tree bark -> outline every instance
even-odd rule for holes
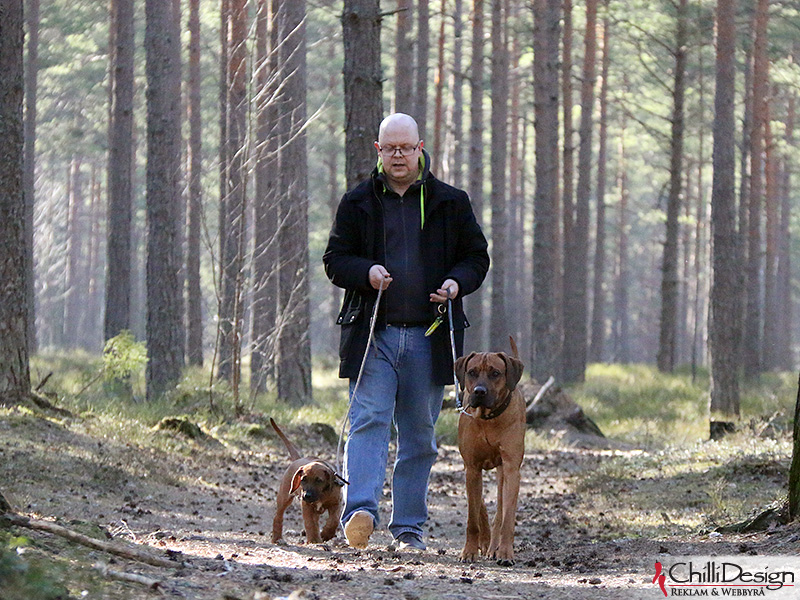
[[[412,22],[413,0],[397,0],[397,17],[395,69],[395,94],[394,111],[409,114],[414,111],[414,43],[412,35]]]
[[[599,362],[603,361],[606,334],[605,297],[606,229],[606,207],[605,200],[607,155],[608,84],[610,57],[610,22],[608,14],[608,0],[604,2],[605,12],[603,22],[603,42],[601,64],[601,74],[599,128],[598,162],[597,169],[597,201],[593,292],[592,322],[589,355],[590,362]]]
[[[380,58],[380,35],[381,21],[379,0],[345,0],[342,18],[344,51],[345,135],[345,168],[347,190],[369,177],[375,165],[376,159],[373,143],[377,138],[379,124],[382,118],[382,80]]]
[[[617,226],[616,277],[614,295],[613,358],[615,362],[626,364],[631,362],[630,333],[629,288],[629,249],[628,214],[629,192],[628,188],[625,139],[626,131],[626,120],[623,114],[619,139],[617,177],[617,187],[619,191],[619,200]],[[623,89],[628,90],[627,79]]]
[[[762,353],[764,370],[773,370],[777,368],[780,357],[778,353],[778,343],[779,329],[784,327],[778,311],[777,278],[778,244],[780,226],[778,188],[778,159],[771,125],[772,111],[777,90],[776,89],[766,103],[765,134],[765,165],[764,169],[765,183],[765,234],[766,238],[764,276],[764,316]]]
[[[427,134],[427,108],[430,44],[430,15],[429,0],[417,0],[417,45],[416,64],[414,110],[413,116],[416,120],[419,128],[420,139],[424,139]]]
[[[800,514],[800,377],[798,380],[798,390],[794,409],[793,442],[793,448],[788,485],[788,510],[790,520],[795,520]]]
[[[757,377],[762,370],[762,332],[761,328],[762,310],[761,296],[762,292],[761,267],[761,213],[763,204],[764,182],[762,176],[768,77],[767,40],[768,10],[769,0],[758,0],[756,7],[753,79],[753,125],[750,137],[750,190],[748,216],[747,300],[746,317],[745,321],[744,368],[745,377],[749,379]]]
[[[463,127],[463,91],[464,87],[463,58],[463,0],[455,0],[453,15],[453,31],[454,39],[452,64],[453,68],[451,84],[452,88],[452,100],[451,115],[449,121],[451,125],[451,141],[449,145],[449,178],[453,185],[459,189],[463,187],[464,136]]]
[[[473,0],[473,8],[470,79],[470,119],[468,161],[468,191],[478,223],[483,225],[484,194],[483,189],[484,180],[483,161],[483,138],[484,58],[484,0]],[[487,344],[485,332],[486,328],[486,321],[483,301],[485,292],[480,288],[465,299],[466,308],[472,316],[472,327],[467,332],[466,348],[485,348]]]
[[[564,327],[563,376],[565,382],[584,381],[587,356],[588,307],[587,302],[589,223],[590,211],[593,116],[596,54],[596,32],[597,0],[587,0],[586,32],[584,39],[584,58],[582,71],[580,137],[575,210],[572,225],[571,239],[567,239],[568,250],[565,254],[564,287]]]
[[[274,378],[274,364],[278,290],[278,260],[277,243],[278,221],[278,189],[274,175],[278,170],[279,141],[276,129],[277,113],[276,88],[278,42],[277,37],[276,0],[260,0],[257,17],[256,38],[257,69],[256,76],[257,91],[256,104],[257,109],[254,226],[253,289],[252,310],[251,392],[258,393],[266,391],[268,381]]]
[[[84,216],[84,210],[82,162],[79,158],[73,157],[70,164],[69,179],[68,207],[66,230],[67,237],[65,273],[65,293],[63,318],[64,346],[68,348],[76,348],[78,344],[78,339],[83,311],[81,276],[82,242],[86,239],[81,227]]]
[[[111,47],[112,51],[110,72],[111,104],[109,133],[107,235],[107,263],[104,340],[108,340],[131,327],[131,260],[133,193],[133,126],[135,26],[133,0],[113,0],[111,4],[112,42]]]
[[[12,405],[21,402],[30,392],[27,309],[25,199],[23,184],[24,129],[23,118],[24,73],[23,58],[23,0],[0,0],[0,91],[0,139],[4,140],[0,148],[0,282],[0,395],[0,405]]]
[[[780,329],[780,336],[778,354],[781,358],[779,368],[789,370],[794,366],[792,356],[792,336],[793,314],[791,270],[791,235],[789,226],[792,212],[792,164],[787,153],[784,157],[781,190],[781,205],[780,248],[777,272],[780,311],[784,319],[784,325]],[[785,141],[787,148],[794,150],[795,145],[794,136],[796,96],[794,91],[789,91],[785,129]]]
[[[554,149],[558,147],[559,120],[558,115],[558,80],[560,0],[534,0],[534,66],[535,138],[536,163],[535,167],[536,185],[534,205],[533,288],[532,360],[531,374],[541,382],[555,373],[559,359],[553,349],[558,347],[555,315],[554,294],[556,283],[556,233],[558,222],[556,198],[558,193],[558,159]]]
[[[220,356],[218,376],[230,382],[237,404],[241,371],[244,259],[246,222],[248,133],[247,58],[247,43],[248,27],[247,0],[230,0],[228,54],[228,114],[227,135],[228,181],[225,208],[225,243],[221,257],[222,277],[222,297],[219,319],[222,330],[220,340]]]
[[[509,63],[506,35],[506,16],[504,8],[504,0],[492,0],[492,13],[491,42],[492,46],[491,69],[491,179],[492,183],[491,194],[492,280],[489,347],[497,351],[505,347],[509,333],[506,305],[509,254],[506,186],[507,178],[507,129],[509,90],[508,85],[508,75]]]
[[[279,79],[284,84],[279,102],[279,127],[281,134],[279,179],[282,196],[280,209],[281,223],[278,234],[280,259],[279,282],[279,325],[277,363],[278,399],[294,406],[300,406],[312,402],[311,375],[309,276],[307,169],[306,136],[304,130],[306,123],[306,0],[283,0],[278,11],[278,38],[281,42],[278,60],[281,69]]]
[[[189,46],[188,111],[189,128],[188,159],[189,171],[188,176],[189,188],[187,224],[187,256],[186,260],[187,280],[187,358],[190,365],[201,366],[203,362],[203,339],[202,298],[200,272],[201,233],[202,219],[202,138],[201,91],[200,52],[201,38],[199,0],[190,0],[188,28],[190,36]]]
[[[710,341],[711,361],[710,428],[712,439],[729,429],[728,423],[739,415],[739,390],[737,353],[739,331],[735,312],[739,309],[735,297],[738,282],[736,256],[737,243],[735,193],[734,101],[735,97],[735,0],[717,0],[717,39],[715,113],[713,129],[712,232],[713,239],[712,252],[713,278],[711,292],[711,314]]]
[[[146,19],[145,42],[147,82],[147,187],[146,191],[148,226],[147,259],[147,331],[148,359],[146,375],[148,400],[154,400],[170,390],[179,380],[183,363],[184,331],[183,325],[182,294],[175,292],[180,289],[181,252],[179,227],[180,199],[179,177],[181,164],[180,129],[181,100],[180,23],[177,3],[160,0],[145,0]]]
[[[657,356],[657,365],[660,372],[671,373],[675,367],[678,300],[680,279],[678,274],[679,234],[680,230],[679,221],[683,188],[683,158],[684,112],[687,29],[687,0],[680,0],[678,6],[673,93],[673,108],[671,120],[670,183],[666,220],[666,235],[662,263],[661,306],[659,348]]]
[[[432,167],[435,174],[442,178],[442,167],[445,154],[444,141],[444,89],[445,67],[445,23],[447,4],[447,0],[441,0],[441,7],[440,24],[437,48],[437,67],[434,82],[435,93],[434,108],[434,127]]]
[[[27,337],[30,355],[34,354],[37,350],[35,291],[34,250],[34,217],[35,195],[36,141],[37,109],[37,96],[39,61],[38,57],[39,49],[40,0],[27,0],[25,14],[28,29],[27,52],[27,63],[25,69],[25,112],[24,171],[25,217],[26,301],[28,305],[28,328]]]

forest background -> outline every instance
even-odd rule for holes
[[[172,354],[179,367],[206,362],[238,395],[243,380],[254,394],[268,389],[294,405],[311,401],[311,356],[331,367],[337,359],[339,293],[325,278],[320,259],[340,195],[372,166],[377,126],[381,116],[398,109],[416,117],[438,177],[468,190],[491,245],[493,265],[483,290],[469,299],[468,349],[504,348],[508,334],[515,335],[532,374],[542,379],[551,374],[566,383],[583,380],[587,362],[656,362],[663,372],[709,364],[712,272],[712,159],[718,28],[715,3],[706,1],[524,2],[520,0],[429,0],[386,2],[195,1],[172,4],[168,35],[180,32],[182,103],[172,117],[182,132],[177,195],[171,199],[179,268],[170,290],[181,290]],[[35,304],[29,299],[31,350],[80,349],[95,353],[124,328],[143,341],[148,338],[148,318],[147,264],[165,262],[148,243],[148,168],[160,159],[148,159],[147,71],[144,3],[128,1],[28,2],[26,6],[26,144],[32,205]],[[738,303],[732,370],[749,376],[795,367],[798,226],[791,176],[798,162],[793,121],[800,74],[797,65],[798,2],[758,0],[735,5],[735,126],[729,134],[736,151],[734,264]],[[125,327],[108,321],[121,305],[113,265],[130,264]],[[549,247],[550,282],[537,284],[537,227],[546,227],[538,242]],[[367,68],[373,96],[355,97],[347,82],[357,67]],[[120,148],[127,148],[131,166],[128,192],[114,191]],[[117,114],[124,68],[132,73],[129,108]],[[113,137],[121,113],[131,118],[129,141]],[[132,208],[130,223],[116,223],[120,196]],[[548,76],[536,78],[536,43]],[[117,255],[119,239],[130,239],[129,254]],[[552,100],[545,107],[535,86]]]

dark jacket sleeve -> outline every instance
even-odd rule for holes
[[[348,193],[341,199],[331,231],[327,247],[323,255],[323,262],[326,274],[332,283],[337,286],[345,289],[368,290],[372,289],[369,283],[369,270],[377,261],[367,257],[368,253],[364,245],[364,239],[363,230],[365,217],[350,199]]]
[[[459,192],[456,202],[456,262],[446,276],[455,280],[460,288],[459,295],[463,297],[477,290],[485,278],[489,268],[490,261],[487,241],[477,221],[466,193]]]

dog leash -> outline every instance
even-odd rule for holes
[[[379,305],[384,289],[384,285],[385,279],[382,279],[379,286],[378,293],[370,320],[369,334],[366,348],[362,360],[356,382],[349,400],[346,413],[340,431],[337,447],[336,464],[337,472],[341,472],[342,465],[341,462],[341,456],[343,443],[344,433],[348,423],[351,408],[363,375],[364,370],[370,347],[374,341],[374,331]]]
[[[456,375],[455,367],[457,356],[454,335],[454,326],[452,305],[452,301],[450,293],[450,288],[447,288],[447,300],[449,328],[449,332],[453,366],[453,371],[455,391],[455,396],[456,408],[459,413],[473,418],[475,417],[465,410],[461,399],[461,392],[457,374]]]

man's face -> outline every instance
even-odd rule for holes
[[[412,127],[408,127],[401,124],[394,124],[386,128],[376,146],[383,162],[384,170],[390,183],[396,183],[402,185],[409,185],[415,181],[419,173],[419,160],[422,144]]]

